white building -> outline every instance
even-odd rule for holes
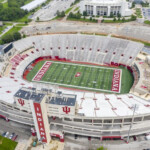
[[[129,9],[131,5],[130,3],[125,0],[83,0],[80,4],[80,11],[82,14],[85,10],[86,11],[88,15],[105,16],[110,16],[111,13],[115,14],[113,15],[121,14],[121,16],[130,16],[132,13],[132,11],[133,10]]]
[[[35,0],[21,7],[21,9],[25,10],[30,11],[41,5],[41,4],[46,2],[46,0]]]

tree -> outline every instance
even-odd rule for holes
[[[26,36],[27,35],[23,34],[22,38],[26,38]]]
[[[119,13],[117,13],[117,17],[120,18],[121,16],[121,14]]]
[[[39,21],[39,17],[38,18],[37,16],[36,21]]]
[[[1,10],[0,11],[0,20],[3,21],[11,21],[16,20],[24,16],[25,14],[26,16],[27,11],[25,11],[19,8],[17,8],[11,7],[13,8],[9,7],[8,8],[4,8]]]
[[[120,21],[120,17],[118,17],[118,21]]]
[[[81,14],[79,13],[78,12],[75,16],[76,19],[80,19],[81,18]]]
[[[8,34],[6,35],[3,37],[2,37],[1,41],[2,39],[2,43],[5,43],[3,44],[8,43],[9,43],[13,41],[14,39],[12,34]]]
[[[74,18],[74,15],[71,11],[68,16],[68,18]]]
[[[90,17],[91,22],[92,21],[92,17]]]
[[[59,16],[60,16],[60,13],[57,9],[56,15]]]
[[[3,8],[3,4],[1,2],[0,4],[0,10],[4,9]]]
[[[132,8],[136,7],[135,6],[135,2],[132,2]]]
[[[122,21],[123,22],[125,22],[125,18],[123,16]]]
[[[113,21],[116,21],[116,17],[114,17]]]
[[[28,24],[28,21],[23,22],[26,24]]]
[[[60,17],[65,17],[65,12],[63,10],[60,15]]]
[[[113,12],[110,13],[110,18],[113,18],[114,16]]]
[[[131,19],[130,17],[131,21],[134,21],[138,18],[136,16],[132,15],[131,14]]]
[[[87,12],[85,11],[83,11],[83,16],[87,16]]]
[[[14,32],[13,35],[13,37],[15,41],[21,39],[21,34],[18,32]]]

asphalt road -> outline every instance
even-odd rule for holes
[[[138,136],[137,141],[133,141],[132,137],[131,139],[130,137],[130,142],[128,144],[123,141],[101,141],[97,138],[96,140],[96,138],[92,138],[90,142],[87,137],[79,137],[76,139],[75,140],[74,136],[65,136],[65,148],[63,149],[68,150],[86,150],[91,149],[89,150],[94,150],[100,147],[100,146],[104,146],[108,150],[141,150],[150,148],[150,141],[146,141],[145,142],[144,137],[139,137]],[[142,141],[139,141],[140,140]]]

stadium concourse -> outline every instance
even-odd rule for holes
[[[13,43],[12,47],[9,45],[3,49],[3,57],[0,75],[0,115],[1,117],[14,122],[19,123],[32,127],[32,135],[35,135],[35,130],[39,141],[42,137],[42,141],[46,143],[50,141],[51,137],[58,137],[63,143],[64,139],[64,136],[70,134],[75,134],[90,137],[100,138],[100,140],[112,139],[123,139],[127,137],[129,128],[132,122],[132,129],[129,136],[147,134],[150,130],[149,126],[150,120],[150,102],[145,100],[149,95],[149,88],[144,88],[144,92],[140,93],[142,88],[144,87],[138,86],[139,92],[145,99],[135,95],[134,88],[139,81],[145,86],[145,82],[142,82],[139,69],[137,64],[142,64],[137,61],[137,56],[143,48],[143,44],[115,38],[99,36],[74,34],[55,34],[53,35],[46,35],[29,37]],[[115,94],[98,93],[90,91],[75,90],[67,88],[62,88],[57,85],[33,82],[31,82],[24,80],[24,72],[33,70],[32,64],[41,57],[45,58],[50,57],[60,62],[70,61],[70,62],[74,61],[82,64],[85,63],[93,63],[98,65],[117,66],[122,65],[131,71],[135,79],[136,79],[131,89],[130,93],[117,95]],[[147,66],[146,72],[149,72],[149,60],[144,60],[141,62]],[[135,111],[134,119],[133,116],[133,111]],[[147,81],[148,77],[143,80]]]

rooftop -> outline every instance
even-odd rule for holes
[[[56,96],[51,97],[51,98],[49,102],[50,104],[61,105],[71,106],[75,106],[76,99],[76,95],[70,94],[62,94],[62,92],[58,91]]]
[[[35,0],[21,7],[21,9],[30,11],[31,10],[35,8],[45,2],[47,1],[45,0]]]
[[[33,88],[29,90],[30,89],[23,88],[21,90],[20,88],[14,96],[20,98],[27,100],[32,100],[36,102],[42,102],[40,101],[44,98],[45,94],[41,93],[34,92],[36,91],[34,90],[35,88],[33,90]]]

